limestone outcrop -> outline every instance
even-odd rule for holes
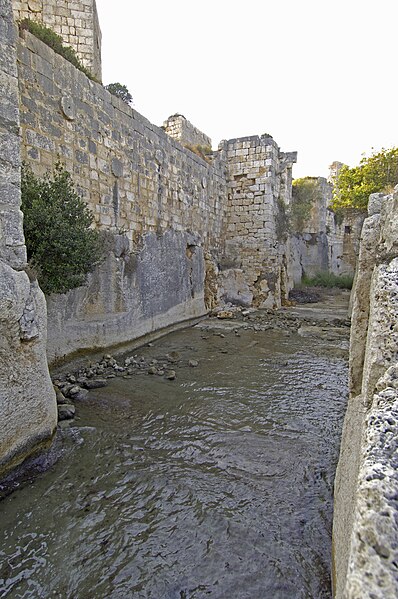
[[[21,461],[39,446],[51,438],[57,422],[55,395],[49,375],[46,358],[46,305],[44,296],[35,281],[31,281],[25,271],[26,255],[22,226],[22,214],[20,210],[20,152],[18,90],[16,63],[16,34],[12,13],[11,3],[7,0],[0,0],[0,52],[2,59],[0,66],[0,80],[2,88],[6,93],[0,104],[0,342],[0,473]]]
[[[340,457],[335,482],[335,507],[333,536],[335,597],[339,599],[392,598],[398,596],[398,561],[397,530],[398,508],[397,496],[398,482],[397,437],[398,413],[398,189],[391,195],[372,194],[368,208],[369,217],[364,220],[355,285],[353,290],[352,325],[350,348],[350,397],[343,432]]]

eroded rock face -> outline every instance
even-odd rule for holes
[[[233,269],[231,268],[219,273],[218,278],[218,293],[221,304],[225,304],[232,303],[230,304],[246,307],[251,306],[253,299],[253,295],[245,279],[243,271],[239,269]]]
[[[340,457],[335,482],[335,507],[333,531],[334,565],[334,590],[336,599],[392,598],[398,596],[398,546],[397,542],[398,524],[398,284],[398,190],[392,195],[373,194],[369,201],[369,217],[364,221],[356,281],[354,289],[350,354],[350,398],[342,437]]]
[[[396,433],[398,426],[398,394],[396,389],[389,387],[374,395],[372,406],[367,415],[364,427],[364,434],[356,497],[356,508],[347,578],[345,597],[381,597],[386,598],[398,596],[397,562],[398,558],[397,532],[398,446],[398,438]]]
[[[204,315],[207,307],[212,306],[216,292],[216,281],[209,269],[212,265],[211,259],[205,260],[200,242],[191,234],[169,230],[161,234],[147,233],[139,238],[139,242],[130,247],[127,239],[120,235],[114,237],[109,233],[109,250],[104,261],[89,275],[87,284],[63,294],[52,294],[47,299],[49,331],[47,347],[47,356],[49,363],[81,349],[103,348],[129,341],[167,326]],[[205,285],[205,268],[207,279]]]
[[[360,393],[362,384],[362,375],[365,356],[366,343],[368,324],[370,305],[370,291],[371,281],[376,261],[376,250],[380,234],[380,215],[376,214],[364,220],[361,237],[359,254],[352,303],[352,322],[350,348],[350,392],[356,395]]]
[[[36,282],[31,282],[23,270],[26,264],[26,256],[20,207],[20,161],[19,104],[16,59],[16,30],[13,20],[11,0],[3,0],[0,4],[0,56],[0,81],[4,92],[0,106],[0,402],[0,475],[6,470],[21,461],[43,443],[51,439],[57,422],[55,394],[50,379],[46,359],[46,306],[44,296]]]
[[[42,444],[50,440],[57,423],[57,416],[55,396],[49,375],[46,359],[46,307],[44,295],[35,282],[31,283],[25,272],[18,272],[0,261],[0,474],[21,461]],[[28,322],[25,315],[29,316]]]

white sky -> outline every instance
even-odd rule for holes
[[[398,66],[398,0],[201,0],[197,2],[183,0],[96,0],[102,33],[103,80],[105,84],[115,82],[126,85],[133,97],[134,108],[156,125],[161,125],[169,115],[179,112],[213,139],[213,149],[223,139],[270,133],[283,151],[298,151],[298,161],[293,170],[293,176],[328,176],[328,167],[334,159],[353,166],[359,163],[362,154],[398,145]]]

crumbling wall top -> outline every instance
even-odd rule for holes
[[[171,116],[164,122],[163,127],[167,134],[178,141],[183,145],[188,146],[202,146],[211,148],[212,144],[212,139],[202,132],[193,125],[181,114],[176,114]]]

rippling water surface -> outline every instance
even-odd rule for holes
[[[89,400],[78,405],[78,416],[70,429],[62,431],[60,459],[52,469],[0,502],[0,597],[4,598],[149,599],[251,599],[330,598],[330,544],[332,509],[332,487],[346,398],[346,365],[342,359],[335,358],[321,342],[273,332],[242,331],[241,338],[227,332],[224,338],[192,329],[167,336],[138,354],[160,358],[173,349],[181,353],[175,382],[144,374],[128,379],[114,378],[108,387],[90,392]],[[197,369],[186,366],[189,357],[200,361]]]

